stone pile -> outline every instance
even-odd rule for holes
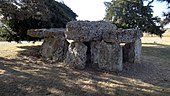
[[[83,69],[87,66],[91,66],[109,71],[122,71],[123,67],[122,61],[123,62],[140,63],[141,53],[141,43],[142,31],[141,31],[137,29],[118,29],[115,25],[108,22],[102,21],[72,21],[66,24],[66,30],[64,29],[39,29],[29,30],[27,34],[34,37],[38,37],[45,38],[42,46],[41,53],[43,57],[51,59],[57,61],[63,61],[67,64],[74,67],[74,68]],[[125,44],[122,48],[121,43],[125,43]]]

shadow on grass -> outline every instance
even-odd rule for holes
[[[153,56],[158,57],[160,58],[169,60],[170,56],[170,45],[161,44],[157,43],[142,43],[145,45],[152,45],[150,46],[143,46],[142,49],[143,55],[149,56]],[[157,46],[152,46],[155,45]]]
[[[161,96],[159,95],[165,96],[169,96],[170,89],[165,87],[161,87],[143,82],[143,81],[152,82],[144,78],[140,78],[141,75],[146,75],[145,70],[141,67],[149,67],[141,64],[140,65],[134,64],[135,65],[129,64],[126,68],[122,73],[118,74],[113,72],[109,73],[97,71],[89,70],[88,69],[84,70],[79,70],[73,69],[69,67],[62,63],[58,63],[52,64],[45,62],[41,58],[39,51],[40,46],[19,46],[19,48],[26,49],[17,53],[19,58],[13,59],[9,59],[2,57],[0,59],[0,70],[6,71],[2,74],[0,74],[0,90],[0,96],[6,96],[15,95],[22,96],[26,95],[31,96],[54,96],[58,95],[63,96]],[[130,68],[132,67],[138,67],[131,70]],[[6,85],[2,87],[1,85]],[[138,72],[138,74],[134,74]]]
[[[39,52],[41,47],[42,46],[39,45],[35,46],[18,46],[18,48],[23,49],[25,49],[23,51],[19,51],[18,54],[19,57],[23,57],[24,56],[29,57],[33,57],[40,58],[41,56]]]

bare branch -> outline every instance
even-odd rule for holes
[[[151,4],[155,1],[153,0],[150,1],[148,0],[149,1],[147,5],[147,6],[151,6],[149,5]]]

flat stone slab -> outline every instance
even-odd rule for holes
[[[109,31],[104,32],[102,36],[104,41],[107,42],[114,42],[112,43],[116,42],[123,43],[128,43],[133,42],[141,38],[143,35],[142,31],[138,29],[121,29],[120,27],[120,29]]]
[[[102,40],[102,34],[107,31],[115,30],[117,29],[116,25],[113,24],[105,21],[72,21],[67,23],[66,28],[65,35],[67,40],[73,40],[73,42],[85,42],[94,41],[98,41]]]
[[[64,28],[52,28],[50,29],[31,29],[27,31],[27,35],[28,35],[32,37],[46,38],[52,37],[56,37],[57,38],[61,36],[61,34],[63,38],[65,30]]]

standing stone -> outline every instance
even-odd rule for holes
[[[28,30],[27,34],[30,36],[35,37],[44,38],[44,41],[41,47],[40,54],[41,52],[42,57],[46,58],[48,60],[59,61],[63,61],[66,56],[66,54],[68,47],[68,42],[66,41],[64,33],[65,29],[61,28],[53,28],[49,29],[32,29]]]
[[[40,52],[42,56],[43,57],[49,60],[58,61],[63,61],[66,56],[66,54],[68,47],[68,42],[64,39],[66,38],[62,38],[62,37],[60,38],[45,38],[43,44],[42,44]]]
[[[141,39],[139,39],[134,42],[125,44],[125,46],[123,48],[123,60],[124,62],[139,63],[141,62]]]
[[[118,44],[120,43],[107,43],[103,41],[100,43],[99,53],[100,53],[99,57],[98,61],[99,60],[98,64],[100,69],[103,69],[109,71],[122,71],[122,66],[123,68],[122,61],[122,50],[120,45]]]
[[[73,42],[71,43],[70,43],[67,54],[65,61],[66,64],[70,64],[69,65],[79,69],[84,69],[86,64],[86,59],[87,45],[86,47],[83,43],[79,43]]]
[[[90,51],[91,49],[91,61],[92,67],[93,65],[97,67],[99,62],[99,58],[100,52],[99,51],[100,45],[100,41],[92,41],[91,44],[90,48],[91,46]]]

